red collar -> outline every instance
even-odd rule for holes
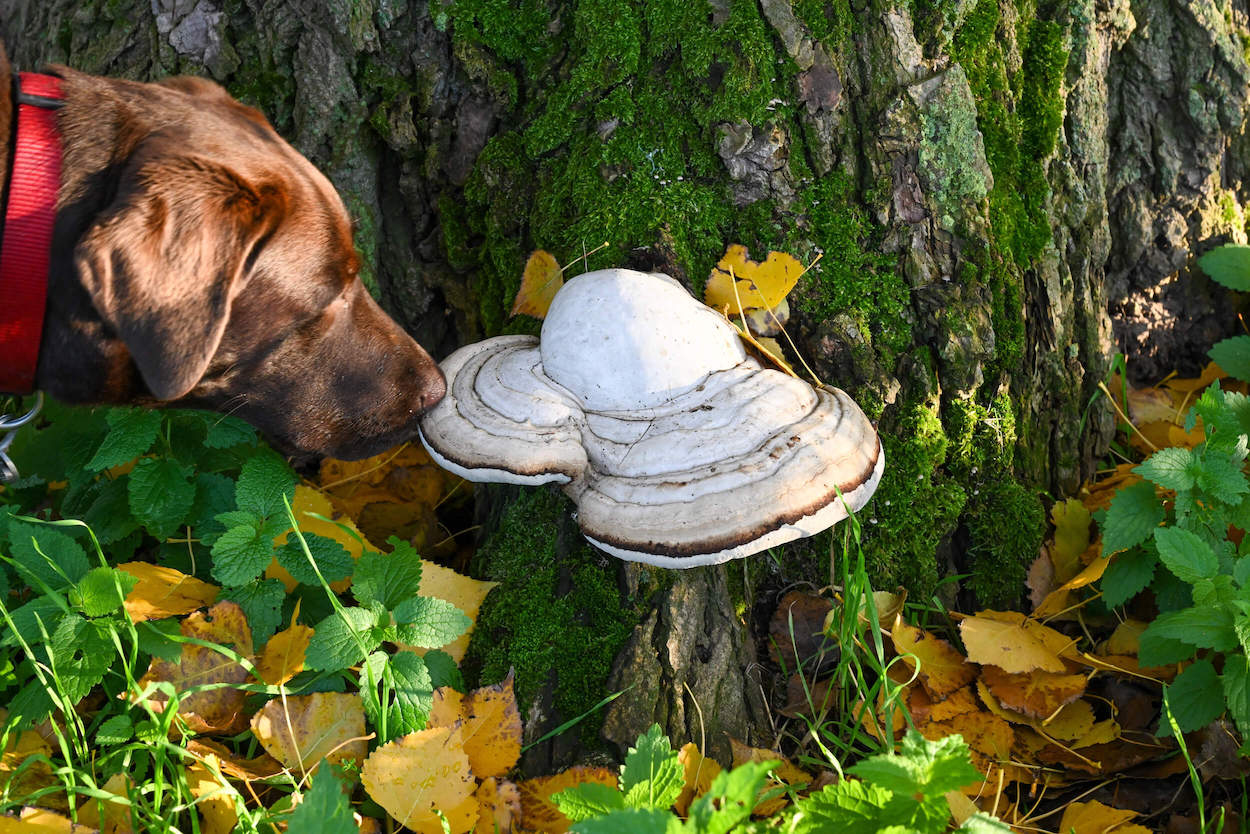
[[[21,72],[14,99],[15,138],[0,254],[0,392],[25,394],[33,390],[47,296],[48,268],[62,158],[55,111],[63,104],[60,77]]]

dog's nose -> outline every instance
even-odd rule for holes
[[[444,375],[436,365],[431,364],[430,370],[424,373],[419,395],[420,411],[424,412],[436,405],[444,396],[446,392],[446,383]]]

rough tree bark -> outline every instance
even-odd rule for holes
[[[1019,596],[1025,566],[1041,540],[1042,494],[1068,494],[1089,474],[1113,427],[1103,408],[1086,408],[1117,350],[1140,378],[1194,368],[1207,344],[1232,330],[1235,300],[1193,271],[1194,256],[1222,241],[1246,241],[1248,28],[1245,0],[525,0],[0,0],[0,32],[21,66],[60,61],[88,71],[145,79],[181,72],[206,73],[267,114],[279,130],[331,176],[358,220],[367,275],[390,311],[438,355],[469,339],[536,326],[504,319],[527,252],[541,246],[565,261],[607,239],[590,264],[661,267],[697,290],[728,242],[824,260],[795,290],[793,336],[822,377],[852,392],[881,423],[888,472],[864,519],[863,549],[874,580],[929,594],[948,573],[969,573],[963,600],[1005,605]],[[534,737],[594,704],[608,688],[629,690],[606,710],[603,737],[623,744],[656,719],[679,741],[706,732],[713,751],[725,752],[725,733],[768,742],[755,622],[782,585],[829,582],[829,536],[786,548],[779,556],[673,575],[620,564],[583,546],[563,500],[550,492],[480,491],[488,531],[473,570],[505,583],[480,620],[468,665],[491,678],[514,666]],[[536,770],[572,760],[579,745],[566,739],[537,748],[526,765]]]

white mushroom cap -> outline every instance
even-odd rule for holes
[[[884,454],[872,424],[840,389],[818,389],[746,357],[735,329],[667,276],[615,269],[589,273],[571,280],[556,296],[543,327],[541,341],[525,336],[497,337],[462,348],[441,364],[449,385],[446,397],[422,419],[421,440],[440,464],[470,480],[534,484],[557,481],[577,504],[580,529],[597,547],[622,558],[670,567],[716,564],[822,531],[864,505],[875,490],[884,467]]]

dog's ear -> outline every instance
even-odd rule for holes
[[[250,184],[225,164],[179,153],[169,141],[148,141],[138,149],[122,175],[116,199],[81,239],[74,256],[79,275],[104,322],[124,341],[149,391],[159,400],[174,400],[188,393],[203,376],[222,339],[234,295],[260,250],[287,213],[287,197],[279,184]]]

